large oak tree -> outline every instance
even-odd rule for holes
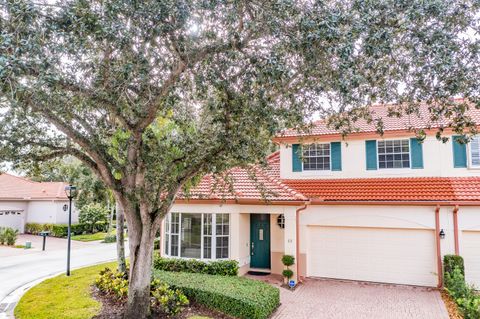
[[[301,126],[314,111],[331,116],[333,126],[346,133],[352,129],[352,121],[370,115],[365,107],[375,102],[392,102],[400,105],[392,110],[392,116],[399,112],[415,113],[418,101],[431,103],[432,121],[440,117],[451,118],[455,130],[468,134],[475,133],[475,124],[465,114],[465,109],[479,104],[479,86],[478,1],[431,0],[413,1],[391,0],[351,1],[279,0],[155,0],[135,1],[113,0],[79,0],[51,1],[3,0],[0,4],[0,158],[12,162],[44,161],[68,155],[76,157],[91,169],[111,190],[125,212],[129,230],[130,260],[130,283],[126,318],[145,318],[149,311],[149,288],[154,237],[181,189],[188,189],[206,173],[220,173],[233,166],[261,161],[271,137],[285,126]],[[467,98],[474,104],[456,103],[451,99],[456,96]]]

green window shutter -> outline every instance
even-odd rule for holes
[[[292,147],[292,171],[295,172],[301,172],[302,170],[301,150],[301,146],[298,144],[293,144]]]
[[[411,162],[411,168],[414,169],[422,169],[424,168],[423,163],[423,144],[418,141],[417,138],[411,138],[410,141]]]
[[[464,142],[463,144],[458,141],[459,137],[461,140],[462,136],[456,135],[457,136],[452,136],[453,151],[454,161],[454,167],[457,168],[466,168],[467,166],[467,152],[466,145]]]
[[[341,147],[341,142],[332,142],[330,143],[331,153],[331,170],[334,171],[341,171],[342,169]]]
[[[366,150],[366,169],[369,170],[377,170],[377,141],[375,140],[367,140],[366,142],[365,140]]]

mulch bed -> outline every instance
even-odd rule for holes
[[[122,301],[114,300],[110,298],[99,292],[97,288],[93,287],[92,290],[92,295],[94,298],[102,303],[102,308],[100,313],[92,319],[123,319],[123,315],[126,304]],[[193,316],[203,316],[215,319],[232,319],[232,317],[223,314],[217,311],[212,310],[205,307],[201,305],[191,302],[189,306],[184,309],[179,315],[173,318],[180,319],[185,319],[189,318]],[[150,318],[154,319],[159,318],[171,318],[163,313],[153,312]]]
[[[463,319],[463,316],[461,315],[455,302],[452,298],[446,291],[442,289],[440,292],[443,300],[448,312],[450,319]]]

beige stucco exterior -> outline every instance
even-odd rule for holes
[[[389,242],[388,230],[397,231],[405,231],[397,239],[415,234],[423,234],[417,238],[425,238],[426,233],[431,234],[427,245],[431,245],[431,252],[427,246],[428,254],[435,259],[430,262],[436,266],[436,250],[435,243],[438,236],[436,231],[435,218],[436,206],[386,205],[310,205],[303,211],[299,213],[300,269],[302,275],[312,273],[307,268],[315,251],[309,250],[311,239],[309,233],[313,227],[345,227],[355,229],[383,229],[386,235],[384,240]],[[229,258],[239,261],[240,274],[246,273],[250,268],[250,214],[270,214],[270,227],[271,273],[280,274],[284,268],[281,262],[281,257],[285,254],[296,256],[296,211],[303,206],[253,205],[182,204],[172,207],[172,212],[207,213],[230,213],[230,241]],[[464,249],[469,254],[473,253],[472,245],[477,245],[480,252],[480,207],[460,207],[458,213],[459,237],[460,254],[462,254],[464,232],[469,230],[468,239],[468,247]],[[445,233],[445,238],[440,240],[441,255],[455,253],[454,229],[453,224],[453,206],[440,207],[439,215],[440,219],[440,227]],[[466,278],[480,287],[480,264],[476,263],[478,257],[466,255],[467,273],[469,268],[471,275]],[[277,217],[283,213],[285,217],[285,228],[281,229],[277,224]],[[408,256],[408,249],[415,249],[410,246],[406,246],[402,256]],[[298,274],[296,264],[292,269]],[[436,267],[431,274],[436,275]],[[478,234],[478,241],[473,235]],[[432,286],[435,284],[424,284]]]

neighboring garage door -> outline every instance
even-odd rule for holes
[[[332,227],[308,226],[307,276],[391,283],[427,286],[437,286],[436,252],[434,230],[422,230],[352,227]]]
[[[463,231],[461,240],[460,255],[464,257],[465,269],[465,275],[466,279],[469,283],[474,284],[477,288],[480,287],[480,231]]]
[[[0,210],[0,227],[8,227],[13,228],[19,230],[19,232],[23,232],[24,230],[24,212],[22,211],[6,210]]]

